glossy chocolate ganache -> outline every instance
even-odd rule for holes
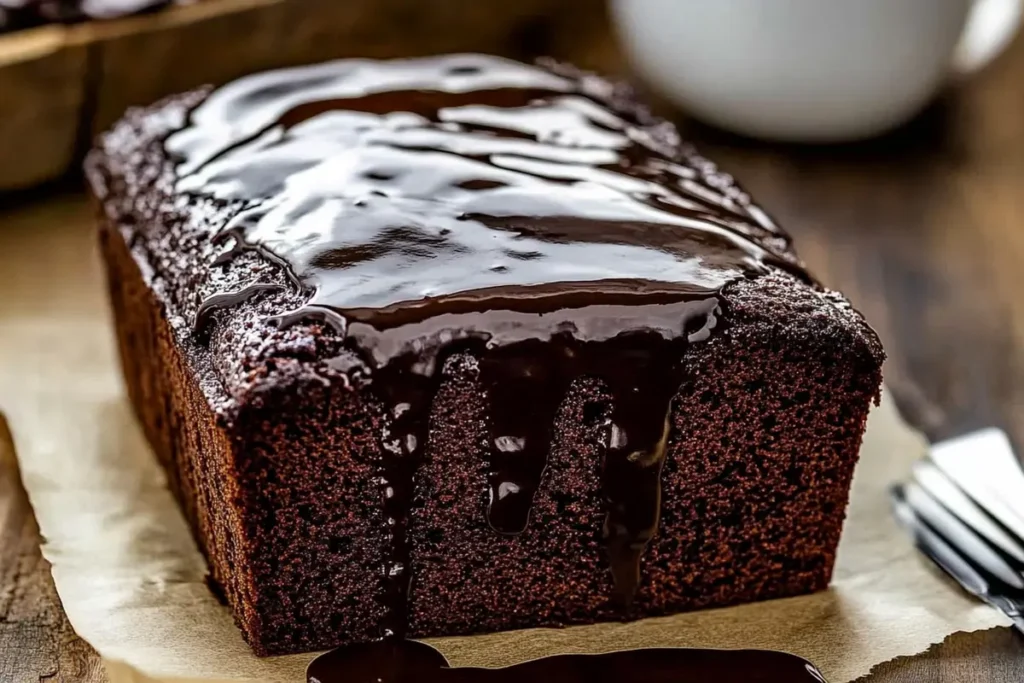
[[[386,641],[339,649],[321,656],[312,662],[307,671],[307,683],[691,683],[826,683],[823,676],[810,662],[788,653],[758,650],[710,650],[675,648],[653,648],[594,655],[562,655],[543,658],[504,668],[450,667],[442,654],[426,644],[413,641]]]
[[[168,138],[165,147],[177,162],[177,191],[237,202],[242,208],[216,235],[221,264],[250,249],[281,266],[308,302],[276,320],[282,326],[315,319],[334,326],[358,361],[346,357],[344,368],[352,382],[372,388],[391,416],[379,437],[386,461],[382,494],[394,527],[393,562],[388,569],[397,611],[408,579],[403,537],[415,466],[426,447],[429,411],[444,359],[460,351],[474,356],[488,397],[491,445],[488,507],[480,511],[497,534],[519,534],[529,523],[531,501],[542,480],[555,414],[571,383],[584,376],[602,380],[614,398],[594,414],[605,427],[604,495],[608,509],[603,535],[615,586],[608,598],[628,604],[639,581],[639,558],[657,526],[670,403],[681,382],[681,360],[686,346],[708,339],[727,321],[728,303],[721,292],[730,282],[780,269],[805,277],[785,235],[723,173],[679,143],[671,126],[654,123],[642,112],[614,105],[618,95],[602,80],[477,54],[380,62],[351,60],[251,76],[214,91],[191,113],[188,125]],[[206,299],[195,318],[196,334],[202,336],[214,312],[275,286],[258,284]]]

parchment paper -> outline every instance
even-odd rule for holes
[[[261,659],[251,656],[229,615],[204,585],[205,565],[166,486],[164,475],[139,433],[124,398],[104,311],[66,321],[31,315],[0,321],[0,395],[13,431],[23,479],[45,540],[43,552],[52,565],[55,583],[72,625],[107,661],[112,681],[258,681],[300,683],[311,655]],[[917,653],[954,632],[1007,624],[1003,616],[963,595],[922,560],[890,518],[885,487],[904,475],[926,447],[921,437],[904,424],[888,399],[871,416],[831,590],[815,595],[641,621],[553,630],[536,630],[431,641],[456,665],[505,665],[540,656],[565,652],[598,652],[640,646],[685,646],[782,649],[815,661],[831,682],[844,682],[865,674],[874,665],[897,656]]]

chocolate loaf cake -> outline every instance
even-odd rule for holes
[[[212,91],[190,92],[130,113],[99,141],[86,166],[100,209],[100,232],[127,386],[136,411],[247,641],[261,656],[318,649],[387,635],[436,636],[635,618],[822,590],[829,581],[866,416],[879,391],[883,354],[875,334],[843,298],[808,277],[785,234],[730,178],[679,140],[673,126],[650,117],[625,87],[555,64],[530,66],[477,54],[396,61],[350,60],[256,75]]]

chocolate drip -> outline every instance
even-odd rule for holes
[[[607,428],[603,491],[609,509],[603,531],[619,602],[628,604],[639,583],[641,554],[656,531],[670,404],[681,382],[684,348],[713,334],[728,283],[782,269],[804,275],[784,233],[709,163],[679,145],[670,129],[638,121],[633,113],[614,109],[584,80],[483,55],[454,56],[385,62],[352,60],[256,75],[219,89],[191,113],[189,125],[166,140],[167,151],[179,159],[177,189],[238,203],[242,210],[213,237],[235,240],[220,262],[251,248],[279,267],[308,302],[275,318],[282,325],[325,319],[345,338],[346,354],[332,362],[379,397],[385,411],[379,440],[384,460],[381,490],[391,529],[391,559],[384,571],[393,617],[389,631],[401,632],[408,581],[405,527],[411,504],[412,477],[429,435],[429,415],[442,361],[453,352],[467,351],[476,357],[490,403],[491,451],[487,521],[499,533],[514,534],[526,529],[533,497],[543,479],[555,416],[571,382],[585,375],[603,380],[614,399],[593,413]],[[204,301],[197,320],[234,297]]]
[[[657,530],[660,509],[661,487],[660,473],[665,459],[671,402],[681,382],[679,364],[683,353],[679,344],[669,342],[655,346],[656,353],[644,354],[634,350],[632,366],[619,367],[614,374],[605,376],[614,399],[611,411],[608,451],[605,460],[603,483],[607,513],[602,533],[605,541],[614,582],[615,598],[620,604],[629,606],[640,583],[640,566],[642,554]]]
[[[624,683],[662,683],[666,681],[679,683],[825,683],[825,678],[813,664],[797,656],[781,652],[761,650],[725,650],[666,648],[637,649],[596,655],[561,655],[543,658],[504,668],[451,668],[442,654],[424,643],[395,640],[343,648],[321,655],[307,669],[307,683]]]
[[[413,478],[416,466],[426,446],[430,405],[436,386],[433,368],[419,366],[416,356],[409,354],[384,368],[375,386],[388,411],[378,439],[385,454],[382,485],[385,511],[389,532],[389,557],[385,572],[385,598],[388,614],[382,634],[386,637],[394,635],[404,636],[406,628],[407,597],[411,578],[408,546],[406,539],[409,512],[413,495]]]
[[[604,490],[609,512],[603,532],[618,599],[628,604],[639,583],[640,556],[656,530],[660,503],[660,470],[665,457],[671,401],[681,383],[680,362],[687,343],[708,337],[717,322],[718,300],[714,297],[690,301],[691,309],[681,313],[681,328],[694,331],[667,338],[656,333],[640,331],[620,334],[608,340],[582,342],[566,332],[543,342],[532,340],[493,350],[484,355],[480,366],[490,401],[492,449],[487,519],[494,530],[511,535],[525,530],[533,497],[543,476],[555,415],[570,383],[581,376],[601,378],[616,398],[608,407],[594,407],[606,429]]]
[[[196,312],[193,321],[193,331],[200,336],[204,331],[207,323],[214,312],[221,309],[235,306],[261,293],[273,291],[280,291],[284,289],[281,285],[270,283],[255,283],[235,291],[225,292],[209,296],[201,303]]]
[[[550,342],[523,342],[487,355],[481,364],[481,375],[488,395],[491,445],[486,516],[490,527],[501,534],[519,534],[527,527],[532,501],[543,475],[549,448],[555,415],[571,379],[562,363],[570,360],[571,348],[562,340]]]

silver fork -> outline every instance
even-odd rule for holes
[[[998,429],[988,428],[933,445],[928,457],[916,463],[910,481],[892,486],[890,496],[896,520],[911,534],[916,546],[965,590],[1005,613],[1024,634],[1024,473],[1005,434]]]

